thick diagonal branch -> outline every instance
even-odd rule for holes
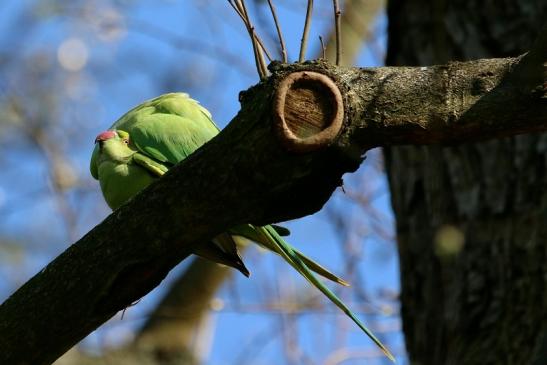
[[[541,90],[512,85],[511,73],[520,59],[478,61],[426,68],[341,69],[325,63],[309,63],[302,65],[272,65],[273,76],[241,95],[242,109],[225,130],[130,202],[116,211],[37,274],[0,306],[0,364],[48,364],[116,313],[156,287],[171,268],[191,253],[192,248],[234,225],[247,222],[262,224],[304,216],[319,210],[339,184],[344,173],[354,171],[360,164],[362,155],[371,147],[399,143],[452,143],[547,129],[547,100]],[[305,109],[286,106],[287,123],[297,138],[307,143],[310,134],[323,133],[314,149],[295,150],[282,143],[285,134],[274,132],[274,102],[278,87],[289,74],[300,71],[321,73],[333,80],[344,105],[342,129],[338,134],[324,133],[331,120],[337,120],[336,97],[331,88],[300,80],[287,90],[286,102],[304,103],[302,94],[314,99]],[[308,124],[307,115],[313,115],[315,122]],[[303,129],[298,128],[299,123],[308,125]]]

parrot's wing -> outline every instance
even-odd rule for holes
[[[174,115],[164,114],[153,114],[153,115],[141,117],[129,133],[131,141],[140,151],[159,161],[173,165],[184,159],[216,135],[211,133],[211,131],[202,128],[196,121],[186,118]]]
[[[122,130],[129,132],[131,143],[141,152],[161,162],[173,165],[187,157],[198,148],[218,134],[219,130],[212,120],[210,113],[196,101],[181,93],[166,94],[146,102],[131,110],[114,123],[111,129]]]
[[[246,267],[239,253],[236,242],[236,238],[227,233],[223,233],[213,238],[213,243],[226,255],[231,259],[232,264],[231,266],[239,270],[243,274],[248,277],[250,276],[250,272]],[[208,244],[204,246],[209,246]]]
[[[198,245],[193,249],[193,253],[211,261],[228,266],[232,267],[240,271],[244,275],[248,277],[251,275],[249,271],[242,260],[236,248],[235,251],[231,249],[227,252],[223,250],[218,242],[217,238],[215,238],[216,243],[212,242],[205,244]],[[232,237],[227,234],[224,234],[227,236]],[[234,242],[234,247],[236,247]]]
[[[92,176],[97,180],[99,179],[98,174],[98,167],[99,149],[99,145],[95,144],[90,163],[90,171]]]
[[[277,233],[281,236],[289,236],[290,234],[290,230],[286,228],[275,224],[271,224],[270,226],[275,229]]]
[[[395,362],[395,359],[391,353],[372,333],[340,299],[320,281],[314,275],[295,251],[272,227],[268,226],[256,227],[257,232],[262,235],[265,240],[269,240],[274,248],[276,253],[280,254],[284,259],[313,285],[323,293],[363,330],[367,335],[383,352],[389,359]]]
[[[136,152],[132,157],[134,162],[149,171],[153,175],[160,177],[168,171],[168,167],[165,165],[151,158],[146,155]]]
[[[238,226],[230,230],[230,233],[244,237],[257,243],[267,249],[273,252],[281,255],[277,247],[271,240],[267,239],[263,235],[258,232],[257,228],[249,224]],[[309,258],[292,246],[292,251],[304,262],[309,269],[330,280],[344,286],[349,286],[349,283],[336,275],[318,263]],[[279,236],[288,234],[289,232],[286,228],[278,226],[270,226]]]

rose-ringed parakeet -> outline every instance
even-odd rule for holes
[[[90,165],[91,175],[99,180],[102,192],[107,203],[112,209],[116,209],[158,178],[174,165],[187,157],[198,148],[220,132],[208,111],[185,93],[169,93],[145,102],[126,113],[106,131],[99,134],[96,138]],[[247,224],[232,228],[227,232],[216,237],[210,242],[199,245],[192,251],[198,255],[215,262],[236,268],[248,277],[249,273],[239,255],[236,242],[238,236],[249,239],[278,254],[350,317],[382,350],[393,361],[393,357],[383,345],[357,318],[336,295],[332,292],[314,275],[312,271],[347,287],[347,283],[288,244],[281,236],[289,233],[285,228],[270,225],[259,227]]]

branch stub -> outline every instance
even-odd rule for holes
[[[274,101],[274,124],[280,139],[287,149],[297,152],[309,152],[330,145],[334,140],[342,127],[344,112],[342,96],[336,84],[327,75],[309,71],[290,73],[279,85]]]

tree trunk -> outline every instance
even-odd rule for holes
[[[476,144],[468,144],[451,147],[393,147],[385,150],[386,162],[396,220],[401,270],[401,294],[403,325],[409,357],[413,364],[433,365],[448,364],[546,364],[547,359],[538,359],[543,335],[547,332],[546,308],[547,304],[547,243],[547,172],[546,168],[547,134],[533,134]],[[389,41],[387,61],[389,65],[427,65],[449,61],[515,55],[522,53],[531,45],[547,16],[547,1],[541,0],[465,1],[391,0],[389,4]]]

